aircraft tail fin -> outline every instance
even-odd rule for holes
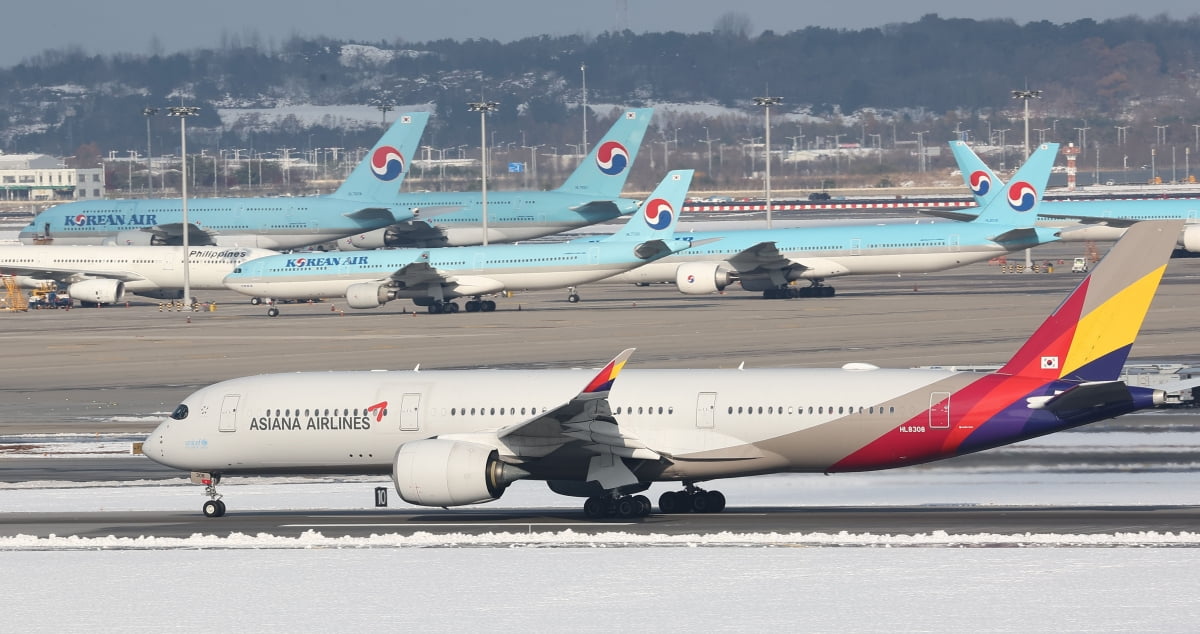
[[[996,224],[1019,227],[1033,227],[1037,219],[1037,209],[1044,194],[1059,147],[1056,143],[1041,144],[1018,171],[1007,185],[997,187],[994,179],[990,186],[996,190],[994,195],[982,206],[975,222]]]
[[[1060,379],[1090,382],[1114,380],[1118,378],[1163,274],[1183,225],[1182,220],[1140,222],[1129,229],[1107,255],[1046,320],[1004,367],[999,370],[1000,374],[1019,375],[1052,381]]]
[[[395,200],[404,177],[407,173],[414,158],[423,132],[430,116],[428,112],[413,112],[401,114],[349,176],[332,195],[333,197],[360,201],[390,203]]]
[[[605,242],[645,242],[651,240],[664,240],[672,238],[683,208],[683,204],[695,170],[673,170],[667,174],[642,205],[625,223],[617,232],[601,240]]]
[[[612,199],[619,198],[653,114],[652,107],[625,110],[613,124],[606,135],[595,145],[581,163],[557,191],[566,193],[588,195],[601,199]]]
[[[1004,191],[1004,183],[964,141],[951,141],[950,147],[960,171],[964,182],[974,197],[977,206],[981,208],[987,205]]]

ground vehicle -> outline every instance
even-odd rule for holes
[[[30,294],[29,307],[32,309],[46,309],[69,308],[72,306],[72,299],[66,294],[51,290],[35,290]]]
[[[1073,273],[1088,273],[1088,268],[1086,258],[1080,257],[1073,258],[1074,259],[1071,271]]]

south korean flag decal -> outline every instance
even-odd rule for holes
[[[1060,366],[1058,356],[1043,356],[1041,359],[1041,369],[1046,370],[1057,370]]]

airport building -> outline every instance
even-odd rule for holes
[[[105,175],[102,167],[83,169],[66,168],[56,157],[37,154],[0,154],[0,201],[39,201],[46,202],[103,199],[105,191]]]

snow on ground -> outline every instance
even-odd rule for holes
[[[1200,615],[1196,570],[1200,555],[1195,549],[767,548],[589,548],[341,549],[320,547],[301,550],[205,550],[0,553],[0,564],[13,574],[0,575],[0,594],[5,600],[4,630],[15,632],[111,631],[132,632],[337,632],[518,630],[523,631],[664,631],[1042,632],[1059,631],[1192,632]]]

